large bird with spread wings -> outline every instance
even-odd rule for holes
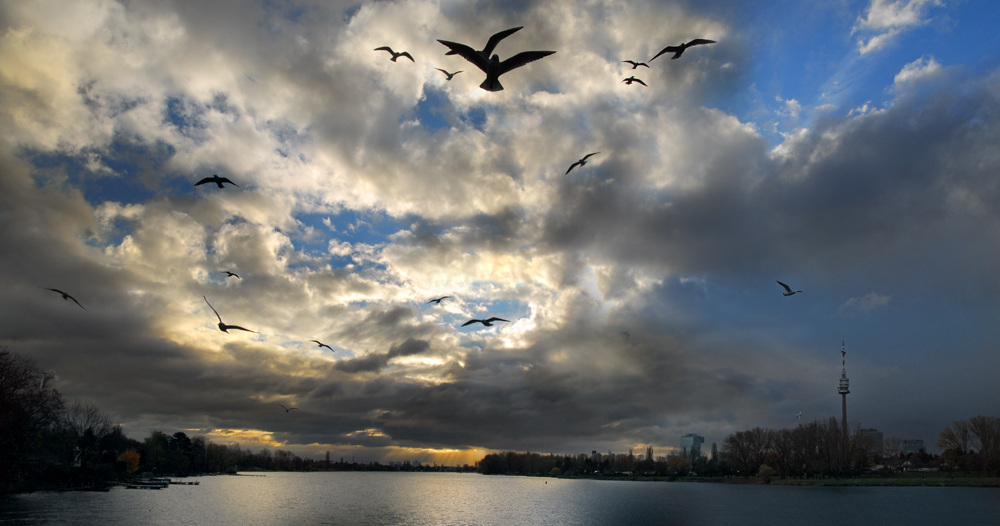
[[[667,46],[648,61],[650,62],[664,53],[674,53],[673,59],[679,59],[686,49],[693,46],[698,45],[712,44],[717,42],[712,40],[704,39],[698,38],[700,39],[695,39],[677,46]]]
[[[464,44],[438,39],[438,41],[450,49],[445,55],[458,54],[481,69],[487,76],[480,87],[485,90],[495,92],[504,90],[498,79],[502,75],[512,70],[555,53],[555,51],[525,51],[501,62],[497,54],[491,54],[496,45],[504,38],[521,29],[522,26],[497,33],[492,36],[483,50],[478,51]]]
[[[226,324],[222,321],[221,317],[211,304],[208,302],[207,297],[203,296],[206,302],[216,315],[219,320],[218,326],[221,331],[228,333],[228,329],[235,329],[253,333],[257,332],[239,326]]]

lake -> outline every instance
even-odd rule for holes
[[[267,473],[265,477],[233,476],[199,477],[200,486],[174,486],[156,491],[115,488],[106,493],[66,492],[43,492],[0,498],[0,525],[149,525],[172,524],[237,525],[260,524],[293,525],[630,525],[822,525],[839,526],[861,524],[896,525],[1000,525],[1000,489],[932,487],[800,487],[701,483],[570,480],[449,473],[395,473],[327,472],[319,473]]]

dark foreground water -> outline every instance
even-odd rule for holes
[[[173,486],[159,491],[115,489],[107,493],[63,493],[43,492],[0,499],[0,524],[25,525],[239,525],[262,524],[287,525],[652,525],[877,525],[1000,525],[1000,489],[923,487],[779,487],[698,483],[568,480],[443,473],[268,473],[266,477],[221,476],[200,478],[200,486]]]

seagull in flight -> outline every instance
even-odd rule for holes
[[[658,54],[649,60],[651,61],[665,53],[675,53],[672,59],[676,59],[680,57],[687,48],[697,45],[711,44],[716,43],[716,41],[704,39],[695,39],[677,46],[669,46],[660,51]]]
[[[447,79],[445,80],[450,81],[451,81],[454,76],[464,71],[460,70],[453,73],[449,73],[449,72],[443,69],[439,68],[434,68],[439,71],[440,71],[446,75]]]
[[[798,290],[794,291],[786,284],[776,280],[776,282],[782,286],[785,290],[785,291],[782,296],[791,296],[797,293],[800,293],[804,291]]]
[[[39,389],[44,389],[46,384],[50,380],[58,378],[54,371],[50,370],[45,373],[41,380]]]
[[[564,175],[566,175],[573,169],[577,166],[583,167],[587,162],[588,158],[592,156],[601,153],[599,152],[594,152],[589,154],[588,154],[581,159],[572,164],[568,169]]]
[[[206,177],[194,184],[194,186],[197,186],[208,183],[216,183],[218,186],[218,188],[224,188],[223,183],[228,183],[238,187],[239,186],[227,178],[221,177],[217,175],[213,175],[212,177]]]
[[[501,62],[497,54],[490,55],[499,41],[522,27],[516,27],[493,35],[484,49],[480,51],[475,50],[469,46],[462,44],[438,39],[438,41],[450,49],[445,55],[458,54],[481,69],[487,76],[480,87],[485,90],[493,92],[500,91],[504,89],[499,80],[500,76],[512,70],[555,53],[555,51],[528,51],[520,53]]]
[[[312,342],[316,343],[320,348],[325,347],[333,352],[335,352],[335,350],[331,347],[317,340],[309,340]]]
[[[439,305],[442,300],[447,298],[451,298],[451,296],[444,296],[439,298],[433,299],[432,299],[426,303],[428,304],[433,303],[435,303]]]
[[[255,333],[257,332],[239,326],[233,325],[229,325],[224,323],[216,310],[211,305],[208,301],[207,297],[203,296],[206,302],[216,315],[219,320],[218,326],[221,331],[228,333],[228,329],[236,329],[248,332]]]
[[[233,272],[229,271],[220,271],[223,273],[227,274],[226,278],[231,277],[236,277],[239,279],[241,279],[239,275]]]
[[[648,64],[647,64],[643,62],[638,62],[630,60],[625,60],[621,62],[623,62],[631,64],[633,70],[640,66],[643,66],[649,68]]]
[[[396,62],[399,57],[404,57],[409,58],[412,62],[416,62],[411,55],[407,51],[397,53],[393,51],[390,47],[386,46],[382,46],[373,50],[383,50],[389,52],[392,56],[391,61]]]
[[[291,410],[295,410],[299,408],[295,407],[293,407],[287,408],[281,404],[276,404],[278,405],[286,411],[286,413],[290,412]]]
[[[796,412],[796,416],[798,420],[800,420],[802,415],[802,412],[798,412],[797,414]]]
[[[462,327],[467,326],[474,323],[482,323],[484,326],[489,327],[493,326],[493,322],[498,321],[508,322],[510,321],[500,318],[496,317],[492,317],[484,320],[480,319],[472,319],[463,324]]]
[[[626,83],[626,85],[630,85],[634,82],[635,82],[647,87],[649,86],[642,81],[642,80],[637,78],[633,76],[630,77],[622,80],[623,83]]]
[[[86,310],[76,299],[67,293],[57,289],[40,287],[41,288],[55,292],[61,294],[63,299],[68,301],[71,300],[83,309]]]

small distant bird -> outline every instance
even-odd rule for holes
[[[432,299],[426,303],[429,303],[427,304],[433,303],[440,304],[440,302],[444,299],[452,297],[450,296],[443,296],[443,297]]]
[[[239,279],[241,279],[239,275],[233,272],[229,271],[220,271],[223,273],[227,274],[226,278],[231,277],[236,277]]]
[[[316,343],[320,348],[325,347],[333,352],[335,352],[333,348],[328,345],[324,344],[321,342],[317,340],[309,340],[312,342]]]
[[[627,331],[621,331],[620,334],[624,335],[626,340],[627,341],[628,341],[630,337],[630,333]]]
[[[502,75],[512,70],[555,53],[555,51],[529,51],[520,53],[501,62],[497,54],[489,55],[499,41],[522,27],[516,27],[496,34],[491,37],[486,47],[481,51],[475,50],[469,46],[463,44],[437,39],[451,50],[445,55],[457,54],[469,61],[486,73],[487,77],[480,86],[482,89],[493,92],[500,91],[504,89],[498,79]]]
[[[221,177],[217,175],[213,175],[212,177],[207,177],[201,180],[194,184],[194,186],[197,186],[208,183],[216,183],[218,186],[218,188],[224,188],[223,183],[228,183],[238,187],[239,186],[227,178]]]
[[[292,411],[290,410],[295,410],[299,408],[295,407],[293,407],[287,408],[281,404],[276,404],[278,405],[286,411],[286,413]]]
[[[668,46],[655,55],[650,61],[651,61],[665,53],[675,53],[672,59],[676,59],[680,57],[687,48],[697,45],[711,44],[716,43],[716,41],[704,39],[696,39],[677,46]]]
[[[564,175],[568,174],[569,172],[577,166],[583,167],[587,162],[588,158],[592,156],[601,153],[599,152],[594,152],[586,155],[586,156],[572,164],[568,169]]]
[[[415,62],[412,56],[406,51],[397,53],[393,51],[390,47],[386,46],[382,46],[373,50],[383,50],[389,52],[392,56],[391,61],[396,62],[399,57],[404,57],[408,58],[412,61]]]
[[[801,419],[802,413],[803,412],[800,412],[796,413],[796,415],[797,419]]]
[[[497,317],[493,317],[484,320],[478,319],[472,319],[463,324],[462,327],[467,326],[474,323],[481,323],[487,327],[493,326],[493,322],[498,321],[509,322],[509,320],[502,319]]]
[[[633,70],[640,66],[643,66],[649,68],[648,64],[647,64],[643,62],[638,62],[630,60],[624,60],[623,62],[631,64]]]
[[[782,286],[785,290],[785,291],[782,296],[788,296],[795,295],[793,294],[804,292],[800,290],[793,291],[787,284],[786,284],[776,280],[776,282]]]
[[[464,71],[460,70],[453,73],[449,73],[449,72],[443,69],[439,68],[434,68],[439,71],[440,71],[446,75],[447,79],[445,80],[450,81],[451,81],[454,76]]]
[[[216,315],[219,320],[218,326],[222,332],[226,332],[228,335],[228,329],[235,329],[253,333],[257,332],[239,326],[226,324],[222,321],[221,317],[211,304],[208,302],[207,297],[203,296],[206,302]]]
[[[40,389],[44,389],[46,384],[49,380],[57,378],[55,372],[50,370],[45,373],[41,380],[40,385]]]
[[[86,310],[75,298],[68,294],[60,290],[52,288],[48,288],[40,287],[41,288],[55,292],[61,294],[64,300],[71,300],[83,309]]]
[[[634,82],[642,85],[648,87],[642,80],[637,78],[633,76],[630,77],[625,79],[624,78],[622,82],[627,84],[625,85],[630,85]]]

